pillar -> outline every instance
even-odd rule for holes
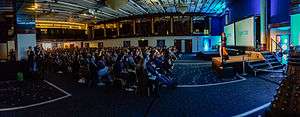
[[[193,20],[191,15],[189,19],[190,21],[190,33],[193,34]]]
[[[226,11],[225,16],[225,25],[228,25],[229,23],[229,11]]]
[[[260,33],[261,31],[260,40],[260,49],[262,50],[266,50],[267,30],[267,0],[260,0]]]
[[[151,34],[154,34],[154,18],[152,16],[151,21]]]
[[[120,22],[117,22],[117,37],[120,37]]]
[[[185,50],[185,45],[186,47],[185,42],[185,40],[181,40],[181,52],[183,52],[184,54]]]
[[[104,30],[103,28],[104,35],[105,40],[107,36],[106,31],[106,24],[104,24]]]
[[[174,30],[173,26],[174,22],[174,19],[172,15],[171,17],[170,26],[171,30],[170,28],[170,33],[173,34]]]
[[[213,18],[209,17],[209,25],[208,29],[209,27],[208,32],[209,30],[208,35],[211,35],[212,29],[211,31],[212,27],[211,29],[212,25],[212,19]]]
[[[136,20],[134,18],[133,23],[133,35],[136,35]]]
[[[35,18],[33,14],[38,7],[34,2],[34,0],[28,0],[29,2],[24,3],[20,1],[15,3],[16,11],[16,34],[17,36],[15,41],[17,58],[18,61],[22,60],[27,59],[27,50],[29,47],[33,47],[32,48],[36,46],[36,37],[35,22]],[[29,9],[28,10],[28,5],[31,8]]]

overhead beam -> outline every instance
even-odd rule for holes
[[[193,11],[194,12],[195,12],[198,6],[200,0],[197,0],[196,5]],[[203,0],[201,0],[200,4],[202,1]]]
[[[217,14],[221,8],[222,9],[224,7],[225,3],[223,0],[222,3],[217,3],[222,5],[218,5],[221,6],[215,10],[217,11],[211,13],[216,13]]]
[[[211,10],[209,9],[215,8],[211,6],[214,6],[212,5],[216,3],[216,0],[213,0],[213,1],[206,10],[205,12],[209,13],[207,12]],[[218,0],[218,4],[220,1],[222,0]],[[215,4],[215,6],[216,6],[216,5]]]
[[[145,13],[140,10],[136,9],[136,7],[130,4],[128,4],[129,7],[128,8],[129,10],[134,9],[132,10],[136,12],[136,14],[141,14]]]
[[[125,10],[124,11],[121,7],[121,9],[119,9],[119,11],[124,13],[125,14],[129,15],[133,15],[133,14]]]
[[[157,6],[157,4],[156,6],[152,0],[150,0],[150,1],[152,5],[152,8],[154,6],[156,10],[156,12],[160,12],[160,10]]]
[[[202,1],[201,0],[202,4],[200,8],[199,12],[202,12],[203,9],[206,5],[207,1],[210,1],[208,0],[203,1],[204,0],[202,0]]]
[[[132,3],[144,12],[148,14],[148,12],[142,7],[134,1],[132,0],[130,0],[128,1]]]
[[[165,12],[167,12],[164,6],[163,5],[162,1],[160,0],[158,0],[158,1],[160,5],[164,11]]]

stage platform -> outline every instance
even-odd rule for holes
[[[212,60],[213,57],[218,57],[219,56],[219,52],[217,51],[202,51],[198,53],[197,56],[199,59],[204,60]]]
[[[212,67],[215,72],[220,73],[223,69],[227,67],[231,67],[234,71],[235,72],[241,72],[243,67],[243,61],[249,62],[253,62],[265,60],[263,56],[260,52],[256,52],[248,51],[245,55],[233,56],[229,56],[229,60],[224,61],[223,65],[222,67],[222,62],[221,57],[213,57],[212,60]]]

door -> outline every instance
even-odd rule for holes
[[[98,48],[103,48],[103,42],[99,42],[98,44]]]
[[[157,40],[157,47],[162,48],[166,47],[165,46],[165,40]]]
[[[174,43],[174,45],[179,52],[181,52],[181,48],[182,44],[181,45],[181,40],[175,40]]]
[[[192,53],[192,40],[185,40],[185,52],[188,53]]]
[[[89,43],[85,43],[85,48],[89,48],[90,46],[90,44]]]
[[[130,41],[123,41],[123,47],[130,47],[131,46]]]
[[[74,44],[70,44],[70,48],[75,48],[75,45]]]
[[[148,40],[139,40],[138,43],[139,47],[147,47],[148,45]]]

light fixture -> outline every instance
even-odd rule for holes
[[[35,3],[30,7],[26,9],[30,10],[37,10],[40,6],[36,3]]]

